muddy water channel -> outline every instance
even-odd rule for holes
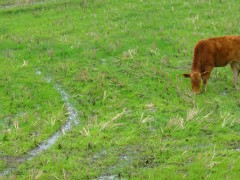
[[[75,125],[79,124],[80,121],[78,115],[78,111],[70,101],[70,95],[65,91],[63,89],[60,85],[54,84],[52,85],[61,96],[63,102],[64,102],[67,109],[67,115],[68,113],[66,124],[62,125],[60,129],[43,142],[33,149],[27,152],[23,155],[19,157],[1,157],[1,159],[5,159],[8,162],[9,166],[8,168],[1,172],[0,173],[0,178],[9,174],[22,163],[23,163],[37,156],[42,152],[48,149],[52,146],[53,146],[56,141],[66,132],[72,129]],[[50,77],[45,77],[44,80],[49,83],[51,83],[52,82]],[[42,74],[40,70],[36,72],[39,76],[40,75]]]

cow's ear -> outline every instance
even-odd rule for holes
[[[207,75],[211,72],[208,71],[204,71],[206,72],[201,73],[201,76]]]
[[[186,78],[190,78],[191,76],[191,74],[184,74],[182,75]]]

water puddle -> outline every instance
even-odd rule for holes
[[[66,123],[61,127],[59,131],[56,132],[43,142],[33,149],[26,153],[27,154],[20,157],[18,157],[14,158],[14,163],[10,163],[10,167],[1,172],[0,173],[0,177],[6,176],[7,175],[11,173],[18,165],[31,159],[38,155],[42,152],[48,149],[52,146],[53,146],[56,141],[63,135],[68,131],[72,129],[75,125],[79,124],[80,121],[78,115],[78,111],[70,101],[70,95],[65,91],[64,91],[60,85],[55,84],[54,87],[61,96],[62,99],[67,109],[67,115],[68,115]],[[51,78],[49,77],[45,77],[44,80],[49,83],[51,83]],[[37,71],[36,74],[38,75],[42,75],[41,71]],[[10,157],[5,159],[8,161],[8,159],[13,159],[13,158]]]
[[[122,179],[120,174],[112,174],[111,171],[112,173],[115,169],[120,168],[120,169],[124,167],[129,166],[132,161],[132,157],[129,156],[125,154],[122,154],[118,157],[120,157],[119,162],[117,165],[113,166],[111,166],[108,170],[107,169],[108,173],[105,173],[101,175],[96,179],[99,180],[115,180]],[[99,154],[95,156],[98,158],[104,153],[104,155],[107,155],[107,152],[105,151],[104,151]]]
[[[221,94],[222,96],[226,96],[228,93],[228,89],[226,88],[224,88],[223,92]]]
[[[121,179],[116,175],[104,175],[100,177],[99,176],[98,180],[112,180]]]

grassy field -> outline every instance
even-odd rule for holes
[[[181,75],[190,72],[193,49],[196,42],[203,38],[226,35],[240,35],[239,24],[239,4],[236,0],[220,1],[193,0],[189,1],[141,0],[105,0],[13,1],[5,0],[0,2],[0,110],[0,172],[10,167],[16,168],[5,177],[12,179],[130,179],[237,179],[240,174],[239,156],[240,146],[240,96],[239,89],[233,88],[232,81],[233,76],[229,67],[214,69],[208,85],[207,92],[196,95],[191,92],[190,81]],[[70,100],[77,110],[80,118],[80,124],[75,126],[68,132],[64,133],[51,148],[30,160],[20,163],[16,159],[25,155],[57,131],[67,121],[68,115],[67,107],[56,88],[58,84],[70,95]],[[46,78],[52,78],[50,83]]]

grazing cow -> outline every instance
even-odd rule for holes
[[[201,40],[197,43],[194,49],[194,53],[192,63],[191,74],[183,74],[185,78],[190,78],[193,91],[196,93],[200,93],[200,87],[201,79],[203,82],[203,87],[206,92],[206,87],[210,74],[214,67],[223,67],[230,63],[232,69],[234,78],[233,77],[233,82],[236,87],[238,76],[240,69],[240,36],[222,36],[224,37],[208,38],[210,39]]]

